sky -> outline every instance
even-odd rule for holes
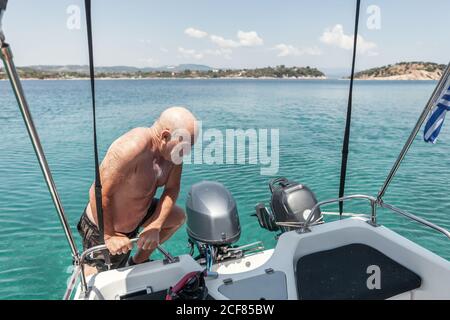
[[[338,70],[350,68],[356,0],[229,0],[225,1],[203,0],[93,0],[92,8],[94,35],[95,64],[99,66],[123,65],[142,67],[151,67],[189,63],[202,64],[218,68],[251,68],[280,65],[317,67],[322,70]],[[422,60],[448,64],[450,54],[447,17],[450,10],[450,0],[362,0],[357,65],[358,70],[404,61]],[[88,59],[84,13],[84,0],[10,0],[3,24],[6,36],[13,49],[17,65],[50,65],[87,64]]]

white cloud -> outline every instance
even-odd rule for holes
[[[237,33],[237,39],[227,39],[221,36],[212,34],[209,38],[211,42],[219,47],[218,49],[210,49],[202,51],[197,51],[193,49],[186,49],[179,46],[178,50],[184,57],[188,57],[198,59],[200,59],[207,55],[224,57],[226,59],[231,59],[232,49],[243,47],[250,47],[262,45],[264,43],[262,38],[258,36],[257,32],[253,31],[246,32],[239,30]],[[192,28],[187,28],[184,32],[188,35],[195,38],[203,38],[209,35],[207,32],[199,30]]]
[[[182,47],[180,47],[179,46],[178,51],[183,57],[188,58],[198,59],[197,60],[204,58],[204,54],[193,49],[186,49]]]
[[[221,48],[212,50],[210,49],[199,51],[192,49],[187,49],[179,46],[178,51],[182,57],[190,59],[194,59],[199,60],[204,58],[207,56],[211,56],[222,57],[226,59],[231,59],[232,50],[231,49]]]
[[[210,38],[212,42],[222,48],[235,48],[239,46],[240,44],[235,41],[230,39],[226,39],[220,36],[215,35],[211,35]]]
[[[190,28],[185,29],[184,33],[189,36],[195,38],[203,38],[207,36],[208,34],[207,32],[190,27]]]
[[[238,41],[230,39],[226,39],[221,36],[215,35],[211,35],[210,38],[212,42],[222,48],[228,48],[247,47],[258,46],[263,44],[264,42],[262,38],[258,36],[257,32],[253,31],[246,32],[239,30],[237,33],[237,37]]]
[[[237,36],[239,40],[240,45],[243,46],[249,47],[254,46],[258,46],[263,44],[263,39],[260,37],[258,35],[255,31],[246,32],[242,31],[238,31]]]
[[[343,25],[338,24],[331,28],[326,28],[320,39],[321,42],[329,45],[333,45],[346,50],[351,50],[353,47],[353,35],[346,35],[344,32]],[[372,50],[378,47],[374,42],[366,41],[362,36],[358,35],[358,41],[357,45],[358,51],[363,54],[366,53],[372,56],[378,54]]]
[[[209,49],[204,52],[205,54],[215,56],[222,57],[229,60],[231,59],[232,50],[231,49],[221,48],[219,49],[213,50]]]
[[[321,51],[319,48],[315,47],[302,48],[298,48],[292,45],[284,44],[279,44],[274,47],[274,49],[279,51],[278,56],[281,57],[293,56],[312,55],[321,55]]]

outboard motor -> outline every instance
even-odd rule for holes
[[[230,192],[221,184],[217,182],[203,181],[192,186],[189,192],[186,202],[187,224],[187,232],[190,239],[191,246],[191,252],[193,255],[194,243],[200,254],[196,259],[201,260],[207,265],[212,263],[209,259],[216,261],[221,261],[230,258],[235,258],[236,252],[230,249],[232,244],[238,241],[240,237],[241,231],[238,213],[236,203]]]
[[[261,227],[268,229],[270,231],[276,231],[280,229],[284,232],[290,231],[298,228],[305,223],[313,207],[317,204],[317,200],[313,192],[306,186],[282,177],[270,181],[269,188],[272,194],[270,204],[271,212],[262,204],[256,205],[256,215],[260,223]],[[310,223],[318,223],[322,222],[323,217],[319,207],[315,212]]]

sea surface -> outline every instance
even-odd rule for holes
[[[276,176],[285,176],[309,186],[320,200],[335,198],[338,193],[341,152],[348,93],[348,81],[330,80],[317,81],[271,80],[103,80],[97,82],[98,132],[101,157],[115,139],[132,128],[151,125],[160,112],[169,106],[182,105],[189,107],[203,123],[203,130],[215,129],[225,134],[225,129],[279,129],[279,170],[272,176],[261,175],[262,164],[211,164],[205,163],[185,165],[178,204],[183,207],[190,185],[201,180],[214,180],[223,183],[232,193],[237,201],[242,229],[241,244],[262,240],[268,249],[276,245],[274,234],[260,228],[252,214],[256,203],[269,201],[268,180]],[[21,116],[8,82],[0,82],[0,299],[61,299],[71,267],[71,254],[31,145]],[[87,193],[94,176],[90,95],[88,81],[24,81],[24,86],[35,122],[66,213],[79,247],[80,240],[76,230],[76,224],[87,201]],[[434,88],[436,82],[408,81],[362,81],[355,84],[353,117],[346,194],[361,193],[375,196]],[[387,192],[384,200],[450,229],[450,124],[446,124],[436,145],[426,144],[419,135]],[[449,240],[435,232],[385,210],[379,210],[379,222],[450,261]],[[184,227],[164,246],[174,254],[187,253],[187,235]],[[345,207],[347,212],[369,213],[367,203],[349,202]],[[327,210],[336,212],[337,206],[329,206]],[[203,142],[205,149],[209,140]]]

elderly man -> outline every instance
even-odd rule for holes
[[[173,107],[164,111],[151,128],[135,128],[117,139],[110,147],[101,165],[100,170],[103,187],[102,193],[105,243],[111,255],[112,269],[146,262],[157,245],[169,239],[185,221],[184,210],[174,204],[179,194],[182,169],[181,157],[189,151],[191,146],[195,141],[197,133],[196,120],[191,112],[181,107]],[[98,245],[100,241],[94,188],[93,184],[89,192],[89,202],[78,224],[78,230],[83,240],[84,249]],[[91,274],[104,269],[104,256],[98,252],[86,268],[86,274]],[[139,235],[138,250],[134,257],[129,257],[132,246],[130,239]],[[165,187],[160,199],[155,198],[156,190],[160,187]]]

